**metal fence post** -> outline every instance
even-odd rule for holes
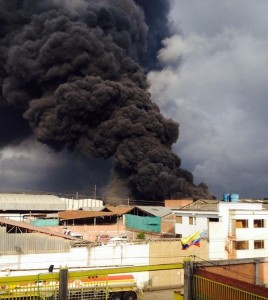
[[[59,300],[67,300],[68,298],[68,268],[60,268],[59,279]]]
[[[254,261],[255,265],[255,283],[256,285],[260,285],[261,284],[260,275],[260,261],[259,259],[255,259]]]
[[[193,294],[192,295],[193,287],[193,262],[189,261],[185,261],[184,264],[184,300],[192,300]]]

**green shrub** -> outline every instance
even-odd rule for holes
[[[145,233],[143,232],[141,232],[137,234],[137,239],[141,239],[144,240],[145,238]]]

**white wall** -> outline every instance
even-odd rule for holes
[[[226,237],[224,228],[225,224],[222,222],[210,222],[209,225],[209,260],[226,259],[228,259],[228,253],[225,249],[226,243]]]
[[[268,210],[263,210],[261,211],[236,211],[232,213],[232,218],[237,219],[244,219],[248,220],[248,228],[235,228],[236,234],[236,240],[241,241],[245,240],[248,241],[248,249],[244,250],[237,250],[236,252],[237,258],[260,257],[268,257]],[[254,240],[264,240],[264,249],[254,249]],[[258,219],[264,220],[264,227],[258,228],[254,228],[254,220],[260,220]]]
[[[23,218],[25,214],[21,214],[17,213],[15,214],[7,213],[3,213],[5,214],[0,214],[0,217],[2,217],[17,221],[21,221],[21,222],[25,220]]]
[[[175,226],[175,233],[177,234],[181,234],[183,238],[193,234],[199,230],[201,234],[202,232],[202,237],[208,238],[208,218],[217,218],[218,214],[216,213],[210,214],[206,212],[183,212],[181,211],[176,213],[176,215],[182,215],[182,223],[176,223]],[[191,225],[190,223],[189,225],[189,217],[195,217],[195,224]]]
[[[74,269],[103,267],[106,266],[120,266],[143,265],[149,265],[149,244],[135,245],[128,244],[124,245],[107,245],[88,248],[84,247],[72,248],[70,252],[62,253],[39,254],[19,255],[0,255],[0,277],[7,276],[13,276],[30,274],[47,273],[50,265],[54,265],[54,271],[57,272],[60,267],[69,267],[70,272]],[[140,272],[134,275],[139,286],[146,286],[149,280],[149,272]],[[19,271],[9,271],[11,270],[21,270]],[[33,269],[30,272],[29,269]]]
[[[76,210],[82,207],[103,207],[103,201],[101,200],[94,199],[90,198],[86,199],[79,199],[61,198],[61,199],[67,206],[66,210]]]

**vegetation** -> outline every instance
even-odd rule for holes
[[[137,239],[139,239],[144,240],[145,238],[145,233],[143,232],[141,232],[137,234]]]

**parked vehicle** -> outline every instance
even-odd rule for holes
[[[130,274],[107,275],[95,276],[83,278],[79,278],[68,280],[68,299],[82,299],[93,300],[97,299],[102,300],[137,300],[137,292],[138,290],[134,276]],[[1,287],[0,299],[30,299],[54,300],[59,299],[59,282],[55,280],[49,281],[36,281],[32,283],[22,281],[15,283],[11,278],[10,284]]]
[[[75,232],[72,231],[68,229],[64,229],[63,232],[64,235],[68,235],[76,238],[83,239],[83,235],[79,233]]]
[[[117,243],[124,242],[128,241],[128,237],[123,235],[122,236],[118,236],[114,237],[109,240],[109,244],[113,243]]]

